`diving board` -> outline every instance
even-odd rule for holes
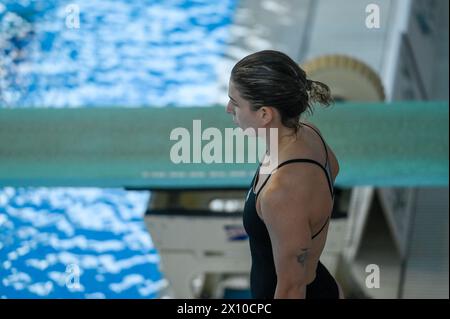
[[[20,187],[24,186],[119,187],[153,189],[239,189],[248,187],[256,167],[256,163],[228,164],[205,163],[176,164],[170,160],[170,150],[177,141],[170,140],[171,130],[180,127],[192,130],[193,120],[201,120],[202,129],[215,127],[222,131],[235,126],[223,106],[176,108],[90,108],[68,109],[0,109],[0,186]],[[317,107],[313,116],[307,119],[316,124],[340,161],[340,173],[336,181],[337,186],[448,186],[448,149],[449,143],[448,102],[397,102],[388,104],[380,103],[351,103],[337,104],[325,109]]]

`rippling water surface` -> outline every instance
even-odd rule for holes
[[[128,107],[207,106],[218,102],[222,93],[216,80],[217,76],[216,66],[222,59],[229,27],[237,0],[210,1],[189,0],[155,1],[24,1],[0,1],[0,101],[0,107],[12,108],[27,107],[100,107],[107,106]],[[143,223],[143,214],[151,193],[127,191],[119,189],[71,188],[2,188],[0,192],[0,298],[154,298],[167,283],[159,269],[159,256]],[[67,5],[75,5],[79,12],[79,28],[71,28],[73,21],[67,15],[75,11]]]

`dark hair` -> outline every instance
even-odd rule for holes
[[[263,50],[247,56],[238,62],[233,68],[231,74],[231,79],[235,85],[242,97],[249,101],[253,109],[257,110],[263,106],[271,106],[277,109],[281,117],[282,124],[297,131],[300,125],[300,116],[306,111],[312,114],[312,103],[316,102],[326,106],[333,103],[329,87],[321,82],[309,80],[304,70],[288,56],[282,52],[270,50]]]

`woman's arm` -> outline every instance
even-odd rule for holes
[[[277,282],[275,298],[305,298],[306,294],[307,277],[306,266],[311,245],[311,232],[308,215],[309,209],[308,204],[311,200],[312,195],[311,178],[317,178],[317,172],[311,167],[305,165],[299,170],[297,166],[293,176],[287,169],[283,173],[279,171],[272,177],[273,179],[261,196],[261,213],[270,235],[277,277]]]

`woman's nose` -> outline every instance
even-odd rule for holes
[[[229,113],[233,113],[233,108],[231,104],[231,102],[228,102],[227,106],[226,107],[226,112]]]

